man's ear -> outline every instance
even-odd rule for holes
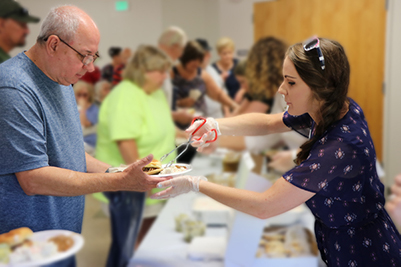
[[[60,39],[56,36],[54,35],[50,35],[47,40],[45,44],[47,52],[50,54],[48,55],[53,55],[58,49],[60,43]]]

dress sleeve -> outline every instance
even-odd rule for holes
[[[363,166],[361,162],[364,157],[358,153],[354,147],[344,142],[342,138],[338,138],[334,140],[328,140],[327,136],[326,136],[316,142],[310,153],[308,158],[299,165],[294,168],[283,175],[284,179],[296,186],[305,190],[316,193],[322,190],[326,191],[330,182],[339,177],[349,179],[357,177]]]
[[[306,113],[302,115],[298,116],[294,116],[289,114],[286,110],[283,116],[283,121],[286,126],[297,132],[303,136],[308,138],[309,136],[309,132],[312,126],[313,121],[309,114]]]
[[[8,88],[2,88],[0,91],[0,112],[2,115],[0,118],[0,147],[2,154],[0,165],[0,175],[18,172],[49,166],[48,159],[44,123],[39,106],[31,96],[16,89]]]

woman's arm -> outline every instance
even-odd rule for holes
[[[266,113],[270,108],[268,105],[262,102],[258,101],[249,101],[248,99],[244,99],[241,103],[239,107],[230,115],[235,116],[247,113]]]
[[[302,189],[301,189],[288,182],[283,178],[278,179],[268,190],[261,193],[223,186],[209,182],[203,176],[181,176],[158,184],[159,188],[169,187],[165,190],[157,193],[151,196],[151,198],[160,199],[164,199],[176,196],[191,191],[198,191],[212,198],[221,203],[240,211],[262,219],[269,218],[278,215],[294,208],[305,202],[316,194]]]
[[[278,215],[298,206],[306,201],[316,194],[299,188],[286,181],[284,178],[280,178],[269,189],[262,193],[221,186],[216,184],[201,180],[199,186],[199,191],[221,203],[240,211],[262,219],[269,218]]]
[[[117,144],[121,154],[126,164],[130,164],[136,161],[139,157],[138,151],[136,143],[134,139],[130,139],[126,140],[121,140],[117,141]]]
[[[252,136],[265,135],[275,133],[280,133],[290,131],[291,129],[287,127],[284,123],[282,119],[283,113],[272,114],[252,113],[245,114],[233,117],[227,118],[216,119],[219,125],[219,129],[223,135],[233,135]]]
[[[226,105],[233,109],[234,109],[239,105],[232,99],[220,88],[218,86],[210,75],[206,71],[202,70],[202,78],[205,83],[207,92],[207,95],[214,100],[219,101],[222,105]]]

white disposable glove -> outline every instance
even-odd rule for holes
[[[207,178],[203,176],[192,176],[186,175],[188,176],[183,176],[174,178],[170,180],[158,183],[157,188],[163,188],[170,187],[165,190],[154,194],[150,197],[153,199],[166,199],[170,198],[186,193],[191,192],[189,191],[199,192],[199,184],[201,180],[207,181]]]
[[[206,119],[206,123],[195,133],[192,139],[193,141],[192,146],[197,147],[208,146],[205,141],[209,141],[214,139],[215,137],[215,133],[210,130],[215,129],[216,129],[217,135],[220,136],[221,134],[218,123],[214,118],[210,117]],[[187,130],[186,128],[186,133],[192,134],[203,122],[202,120],[198,120],[193,123]],[[198,141],[195,139],[200,139],[198,138],[202,138]]]

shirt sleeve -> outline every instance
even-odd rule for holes
[[[327,135],[315,143],[312,149],[309,157],[298,166],[289,171],[283,175],[284,179],[296,186],[305,190],[316,193],[322,190],[327,191],[330,183],[337,177],[349,179],[357,177],[363,166],[361,162],[363,157],[350,145],[346,143],[340,138],[333,140],[328,140]]]
[[[0,164],[0,175],[14,173],[38,168],[48,166],[48,160],[44,122],[40,110],[40,105],[36,102],[32,96],[13,88],[2,88],[0,91],[0,140],[1,157]]]
[[[144,125],[144,120],[142,115],[142,111],[140,97],[139,95],[136,96],[122,89],[118,97],[112,99],[111,107],[110,111],[108,115],[108,121],[111,140],[116,141],[121,140],[136,139],[140,137],[142,132],[142,128]]]
[[[91,123],[92,125],[96,125],[98,122],[99,107],[94,104],[93,104],[87,109],[86,114],[87,118]]]
[[[297,132],[303,136],[308,138],[309,136],[309,132],[312,126],[313,121],[309,114],[306,113],[302,115],[298,116],[294,116],[289,114],[286,110],[283,116],[283,121],[286,126]]]

